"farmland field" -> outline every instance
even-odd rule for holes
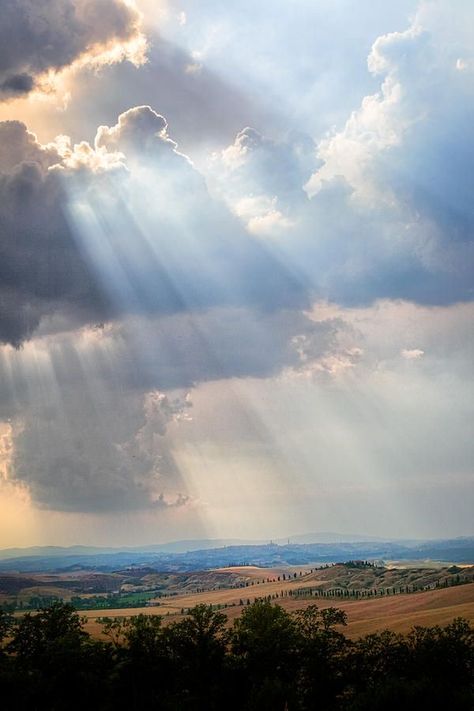
[[[335,606],[346,611],[348,618],[347,635],[352,638],[389,628],[397,632],[405,632],[415,625],[444,625],[456,617],[463,617],[474,623],[474,583],[403,594],[399,594],[367,599],[321,598],[295,595],[295,591],[312,588],[319,582],[317,578],[321,571],[294,579],[274,582],[273,577],[282,571],[265,569],[254,569],[250,575],[261,581],[268,577],[271,581],[252,585],[244,588],[210,590],[198,593],[188,593],[161,599],[159,605],[144,608],[112,609],[106,611],[106,616],[127,616],[146,613],[161,615],[165,623],[182,617],[182,611],[201,603],[219,605],[230,621],[240,614],[248,599],[252,602],[255,598],[279,595],[274,601],[290,611],[303,608],[310,604],[316,604],[322,607]],[[94,635],[99,635],[101,627],[97,619],[104,615],[104,611],[91,610],[80,613],[87,618],[86,629]]]

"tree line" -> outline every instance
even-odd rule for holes
[[[273,602],[263,599],[242,607],[241,614],[230,627],[226,615],[208,605],[197,605],[182,619],[164,625],[161,617],[142,614],[128,618],[101,618],[102,640],[91,637],[84,628],[85,621],[71,604],[60,603],[16,618],[0,612],[0,704],[5,711],[135,710],[192,711],[367,711],[421,708],[473,708],[474,629],[465,620],[457,619],[445,627],[415,627],[407,636],[387,631],[350,641],[343,633],[347,613],[334,607],[320,609],[314,604],[291,614]]]

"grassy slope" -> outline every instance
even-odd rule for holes
[[[347,635],[351,637],[355,637],[384,629],[406,632],[415,624],[422,625],[446,624],[456,617],[464,617],[474,623],[474,583],[445,589],[439,589],[374,599],[353,600],[303,599],[296,599],[289,597],[279,598],[276,602],[289,610],[296,610],[315,603],[322,607],[334,606],[344,609],[348,615]],[[239,615],[242,608],[238,604],[240,599],[246,600],[273,594],[281,589],[298,588],[315,585],[314,576],[311,580],[298,579],[287,582],[271,582],[234,590],[218,590],[195,594],[186,594],[162,600],[161,606],[147,608],[108,610],[107,616],[128,616],[141,613],[162,615],[170,621],[181,618],[181,609],[191,607],[200,603],[236,605],[225,610],[230,620]],[[88,618],[87,629],[94,634],[99,634],[100,628],[96,619],[104,614],[97,611],[87,611],[83,613]]]

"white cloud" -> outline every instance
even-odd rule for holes
[[[407,360],[417,360],[424,356],[425,352],[421,349],[402,349],[400,353],[403,358]]]

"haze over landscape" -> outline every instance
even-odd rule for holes
[[[126,548],[197,539],[204,549],[218,542],[284,543],[288,536],[333,531],[332,541],[456,539],[473,535],[473,317],[474,5],[468,1],[271,0],[229,2],[178,0],[8,0],[0,21],[0,548],[77,545]]]

